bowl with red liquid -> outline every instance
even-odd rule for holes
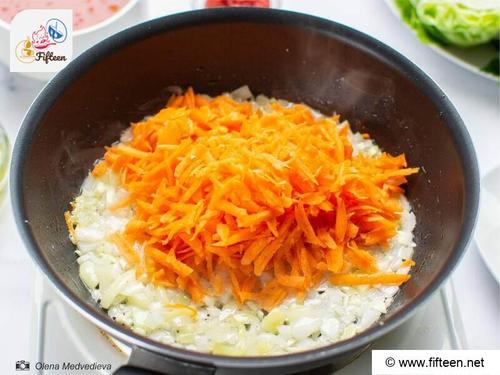
[[[0,62],[9,66],[9,49],[10,23],[17,13],[27,9],[73,9],[73,58],[103,39],[115,33],[144,20],[145,10],[143,1],[136,0],[19,0],[0,0]],[[21,74],[40,80],[49,80],[55,73],[26,72]]]
[[[206,8],[232,7],[249,7],[272,8],[281,8],[281,0],[193,0],[193,8],[197,9]]]

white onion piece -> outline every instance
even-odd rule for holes
[[[111,283],[111,285],[102,292],[101,304],[103,308],[108,308],[111,304],[117,295],[121,293],[127,284],[128,283],[135,280],[135,270],[131,270],[126,272],[121,275]]]

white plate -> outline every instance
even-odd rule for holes
[[[426,46],[428,46],[441,55],[456,64],[476,74],[494,81],[498,82],[500,78],[493,74],[480,70],[494,58],[498,56],[498,52],[491,43],[469,48],[461,48],[453,46],[443,46],[438,44],[430,43]],[[395,0],[385,0],[385,2],[391,10],[394,15],[409,29],[413,32],[415,31],[403,20],[402,20],[400,12],[395,3]]]
[[[499,239],[500,233],[500,164],[483,177],[481,183],[481,201],[479,215],[475,235],[475,239],[480,252],[487,266],[495,278],[500,284],[500,243]]]

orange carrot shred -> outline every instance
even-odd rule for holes
[[[196,309],[191,306],[183,304],[177,303],[175,304],[167,304],[164,306],[168,308],[179,309],[183,309],[188,310],[191,316],[191,317],[195,318],[196,317],[198,313]]]
[[[111,235],[110,240],[116,244],[123,255],[128,262],[135,265],[139,263],[140,261],[139,255],[136,252],[130,243],[124,237],[120,235],[115,233],[116,234]]]
[[[93,170],[92,171],[92,175],[95,177],[99,177],[101,176],[107,171],[108,167],[105,161],[101,161],[96,165],[95,165]]]
[[[76,236],[75,232],[74,225],[71,215],[69,211],[66,211],[64,214],[65,223],[66,223],[68,231],[69,232],[71,241],[75,241],[76,240]]]
[[[316,235],[312,226],[308,219],[303,205],[300,203],[295,206],[295,218],[298,224],[301,228],[305,235],[307,240],[312,244],[319,244],[320,242]]]
[[[407,259],[401,263],[401,267],[411,267],[415,265],[417,263],[411,259]]]
[[[410,279],[410,275],[402,274],[379,274],[375,273],[373,274],[335,274],[330,277],[330,282],[335,285],[374,285],[378,284],[393,285],[400,285]]]

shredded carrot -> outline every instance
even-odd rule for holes
[[[401,263],[401,267],[412,267],[417,263],[411,259],[407,259]]]
[[[64,214],[64,218],[67,226],[68,232],[69,232],[71,241],[74,242],[76,239],[74,225],[71,215],[72,214],[68,211],[67,210]]]
[[[105,173],[107,169],[107,164],[102,161],[95,165],[92,171],[92,175],[95,177],[97,177],[101,176]]]
[[[121,208],[129,206],[132,202],[132,201],[131,197],[127,197],[109,206],[108,209],[111,211],[115,211]]]
[[[404,274],[397,274],[393,273],[381,274],[376,273],[372,274],[358,274],[355,273],[351,274],[335,274],[330,277],[330,282],[335,285],[373,285],[377,284],[396,285],[400,285],[410,279],[410,275]]]
[[[177,304],[167,304],[164,306],[168,308],[179,309],[183,309],[188,310],[192,318],[195,318],[197,315],[197,310],[191,306],[179,303],[175,303]]]
[[[116,233],[110,236],[110,240],[115,243],[118,247],[122,254],[129,263],[135,265],[139,264],[140,261],[139,256],[135,251],[129,241],[128,241],[122,236]]]
[[[131,140],[107,148],[104,157],[91,172],[96,178],[110,170],[119,176],[120,183],[129,193],[128,198],[115,204],[113,209],[131,205],[135,213],[123,233],[111,237],[128,261],[141,269],[152,283],[177,287],[189,293],[194,301],[201,301],[205,294],[219,294],[230,285],[237,301],[254,300],[267,310],[277,305],[289,294],[300,298],[327,276],[334,285],[386,284],[399,286],[409,275],[380,274],[370,246],[386,247],[397,231],[402,210],[399,203],[407,176],[418,172],[418,168],[408,168],[404,154],[393,156],[385,153],[372,157],[354,154],[349,138],[349,124],[339,124],[339,116],[316,118],[308,107],[301,105],[284,106],[276,102],[271,104],[271,111],[256,110],[249,102],[238,102],[225,95],[207,99],[188,88],[185,94],[172,97],[164,108],[155,115],[132,125]],[[142,252],[135,251],[138,245],[144,247]],[[71,234],[73,227],[66,217]]]

